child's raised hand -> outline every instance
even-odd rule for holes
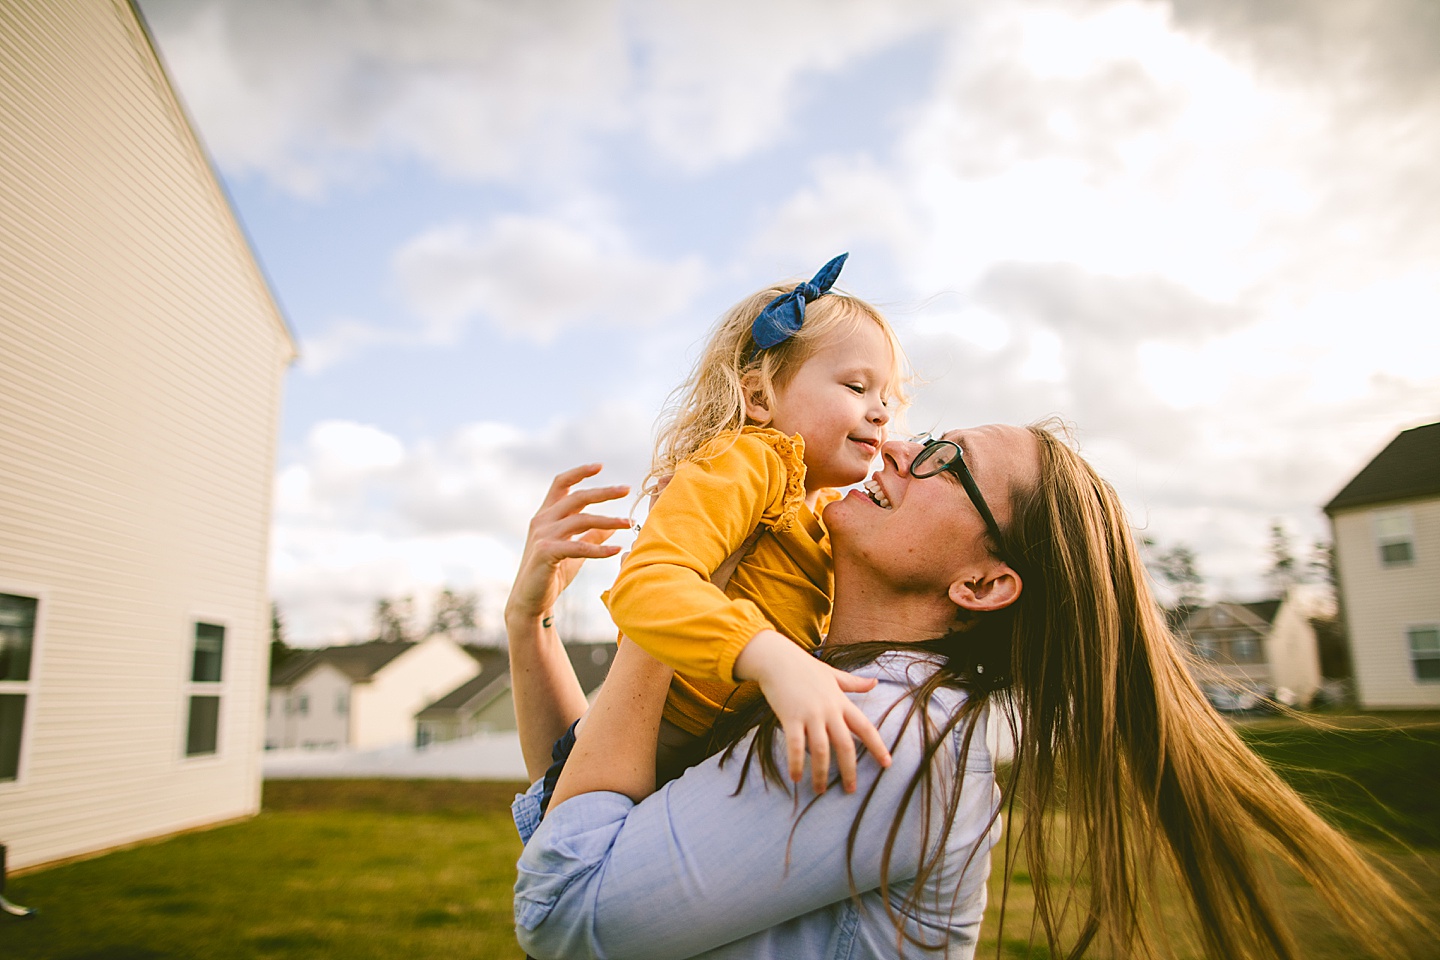
[[[789,775],[797,784],[802,779],[805,751],[810,748],[813,788],[818,795],[827,789],[832,749],[844,791],[854,793],[857,783],[855,738],[859,738],[881,766],[889,766],[892,759],[876,727],[844,693],[868,691],[877,683],[873,678],[860,678],[825,664],[776,631],[764,629],[747,644],[736,659],[734,671],[737,678],[756,680],[785,732]]]

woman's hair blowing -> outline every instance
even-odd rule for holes
[[[1021,731],[1015,760],[1016,792],[1037,915],[1053,956],[1078,956],[1093,938],[1122,956],[1155,957],[1165,935],[1155,922],[1153,893],[1164,874],[1179,879],[1208,955],[1229,958],[1291,958],[1300,956],[1273,893],[1278,887],[1261,850],[1277,855],[1305,878],[1363,944],[1387,944],[1419,918],[1346,838],[1326,823],[1236,735],[1204,698],[1155,600],[1117,493],[1075,452],[1044,426],[1030,428],[1040,447],[1040,482],[1032,489],[1015,492],[1008,540],[1015,545],[1026,589],[1014,608],[1011,656],[1012,697]],[[1057,897],[1051,874],[1058,849],[1065,852],[1056,872],[1070,871],[1075,880]],[[1072,922],[1079,925],[1075,943],[1063,943]]]
[[[1025,588],[1011,607],[971,618],[958,631],[924,644],[868,643],[836,648],[826,659],[847,669],[891,651],[910,649],[939,655],[940,668],[898,708],[921,724],[926,762],[912,776],[889,837],[916,798],[929,836],[944,837],[953,824],[959,785],[937,785],[930,761],[957,730],[967,751],[985,705],[1007,711],[1017,747],[1006,790],[1010,824],[1004,864],[1009,875],[1012,843],[1023,844],[1039,928],[1052,957],[1079,957],[1094,943],[1117,957],[1158,958],[1170,950],[1155,891],[1178,881],[1207,955],[1228,960],[1292,960],[1300,955],[1277,898],[1270,853],[1296,869],[1363,945],[1381,945],[1386,956],[1403,952],[1398,938],[1429,926],[1345,837],[1325,822],[1233,732],[1206,700],[1187,668],[1187,659],[1154,599],[1118,494],[1047,424],[1029,427],[1039,444],[1039,482],[1013,491],[1006,541]],[[747,716],[727,717],[719,741],[734,746],[747,728],[759,727],[749,755],[776,784],[783,783],[773,752],[777,724],[762,699]],[[961,708],[936,726],[927,717],[936,688],[961,687],[969,693]],[[942,843],[928,851],[915,884],[940,866]],[[868,811],[867,798],[851,832],[850,849]]]

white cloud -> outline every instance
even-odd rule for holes
[[[210,149],[230,174],[261,174],[298,195],[318,195],[332,183],[371,177],[388,159],[417,158],[448,175],[506,180],[534,177],[547,169],[557,176],[586,164],[586,138],[625,125],[621,95],[631,83],[631,64],[614,4],[600,0],[565,0],[533,5],[461,0],[426,0],[398,5],[276,0],[214,0],[208,3],[148,0],[143,8]]]
[[[395,272],[411,306],[444,338],[473,316],[483,316],[508,335],[548,343],[565,330],[582,326],[644,327],[675,315],[692,303],[706,278],[699,259],[693,256],[667,262],[637,254],[613,228],[595,222],[575,224],[554,219],[512,215],[499,217],[482,227],[458,225],[434,229],[412,240],[395,255]]]
[[[272,591],[286,617],[292,640],[307,644],[367,637],[376,599],[412,595],[423,609],[441,587],[480,591],[492,633],[521,549],[526,527],[556,472],[579,463],[605,461],[607,468],[597,483],[638,482],[648,462],[649,414],[624,405],[611,405],[529,434],[498,422],[473,423],[440,440],[425,440],[407,446],[375,426],[333,420],[314,427],[299,461],[283,465],[278,474],[271,570]],[[614,573],[613,564],[598,564],[574,590],[571,613],[575,629],[596,637],[609,633],[597,596]],[[629,500],[617,503],[612,512],[625,515]]]
[[[748,0],[717,8],[634,0],[585,0],[519,5],[498,0],[430,0],[394,5],[268,0],[146,0],[144,8],[209,146],[229,173],[258,173],[300,195],[320,194],[330,183],[372,176],[387,158],[416,158],[449,176],[517,183],[558,182],[592,166],[595,139],[623,133],[642,136],[667,165],[699,172],[747,156],[785,138],[807,75],[829,71],[923,29],[940,5],[796,0],[782,4]]]
[[[412,338],[403,331],[347,317],[343,317],[332,321],[321,334],[306,337],[301,346],[300,367],[309,374],[319,375],[367,351],[387,345],[402,344]]]
[[[946,5],[932,2],[882,3],[865,0],[736,0],[722,8],[651,1],[635,4],[634,27],[645,65],[641,72],[636,106],[648,137],[668,163],[697,173],[793,140],[789,127],[801,105],[802,85],[809,75],[835,71],[904,38],[921,32],[942,16]],[[845,104],[818,102],[806,106],[824,116],[843,115]]]

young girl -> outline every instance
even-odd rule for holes
[[[739,709],[763,694],[782,722],[789,750],[790,776],[799,782],[808,746],[815,790],[826,789],[832,750],[846,790],[855,783],[854,733],[883,764],[890,757],[873,726],[844,694],[874,685],[824,665],[811,655],[827,627],[832,591],[830,545],[819,515],[841,487],[864,481],[886,435],[886,425],[903,400],[904,356],[891,326],[875,308],[857,298],[829,292],[845,260],[841,254],[807,283],[766,288],[737,305],[720,321],[689,379],[673,395],[643,492],[660,492],[605,602],[622,633],[677,672],[665,707],[660,766],[664,776],[705,755],[703,741],[722,710]]]

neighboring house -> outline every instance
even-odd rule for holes
[[[474,677],[480,664],[464,649],[444,634],[435,634],[421,641],[376,641],[317,649],[300,654],[284,664],[271,680],[266,720],[265,748],[269,749],[367,750],[412,741],[414,714],[441,694]]]
[[[1313,585],[1294,585],[1282,599],[1246,603],[1221,602],[1191,610],[1179,628],[1199,662],[1196,676],[1211,701],[1221,709],[1240,710],[1256,708],[1266,699],[1275,698],[1293,705],[1307,705],[1323,685],[1316,622],[1333,613],[1333,601],[1326,589]]]
[[[472,678],[431,703],[415,715],[415,745],[420,749],[431,743],[444,742],[465,738],[475,733],[514,730],[516,723],[510,692],[510,680],[507,654],[503,649],[471,647],[469,651],[479,664],[479,672]]]
[[[1401,432],[1324,507],[1332,526],[1342,610],[1348,631],[1357,700],[1365,708],[1440,708],[1440,422]]]
[[[475,733],[514,730],[516,723],[507,654],[502,649],[471,648],[471,652],[482,664],[481,673],[427,706],[415,715],[415,743],[417,747],[469,737]],[[567,643],[565,648],[585,695],[592,698],[607,673],[616,648],[614,640]]]
[[[0,6],[0,407],[0,836],[12,868],[29,867],[254,814],[260,807],[262,711],[268,666],[267,556],[281,380],[296,351],[292,337],[134,7],[118,0],[8,0]]]

